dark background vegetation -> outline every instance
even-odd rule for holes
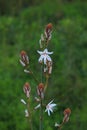
[[[46,95],[46,103],[53,99],[58,104],[58,108],[50,118],[45,112],[44,128],[47,130],[51,130],[55,129],[54,124],[56,121],[61,123],[63,116],[63,110],[68,107],[70,107],[72,111],[71,115],[70,120],[63,128],[65,130],[87,130],[87,1],[85,0],[42,0],[44,1],[36,0],[0,0],[0,130],[27,130],[28,128],[27,122],[24,116],[24,111],[25,107],[21,104],[20,99],[23,98],[25,99],[25,96],[23,92],[23,86],[26,81],[30,82],[32,90],[32,97],[36,96],[36,87],[37,85],[30,75],[23,73],[23,69],[19,62],[19,55],[21,50],[26,50],[30,58],[31,67],[34,71],[38,79],[40,79],[40,74],[38,64],[38,60],[39,56],[36,51],[39,49],[39,42],[40,36],[43,32],[46,25],[51,22],[53,25],[53,32],[52,39],[49,45],[49,50],[55,52],[52,56],[53,62],[53,72],[50,78],[49,86]],[[38,109],[34,116],[34,130],[38,128],[38,114],[39,110]],[[32,107],[36,105],[36,102],[33,106],[31,103]],[[34,98],[31,99],[34,100]]]

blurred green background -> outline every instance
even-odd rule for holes
[[[57,108],[53,114],[49,118],[45,112],[44,123],[44,129],[49,130],[57,130],[54,126],[55,121],[61,123],[63,116],[63,112],[65,108],[70,107],[72,111],[72,113],[70,117],[70,121],[64,125],[63,130],[86,130],[87,120],[87,0],[42,0],[44,1],[36,0],[0,0],[0,130],[29,130],[25,117],[24,112],[25,107],[20,101],[21,98],[25,98],[23,91],[23,86],[26,81],[30,82],[32,90],[32,99],[33,103],[31,105],[33,108],[36,104],[34,104],[34,96],[36,96],[36,87],[37,85],[30,75],[23,73],[23,68],[19,62],[19,55],[21,50],[26,50],[30,58],[30,63],[31,67],[34,71],[38,79],[40,79],[40,75],[38,61],[39,55],[36,53],[39,48],[39,42],[40,36],[43,32],[46,25],[51,22],[53,25],[52,41],[51,39],[49,46],[49,51],[54,51],[54,54],[52,55],[53,63],[53,72],[50,78],[49,86],[46,95],[46,104],[53,99],[58,104]],[[34,120],[33,119],[34,126],[34,130],[38,129],[38,122],[39,110],[33,114]]]

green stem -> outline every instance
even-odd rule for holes
[[[33,130],[32,125],[31,113],[30,108],[30,102],[28,98],[28,105],[27,103],[28,112],[29,114],[28,119],[30,126],[30,130]]]
[[[58,130],[61,130],[64,123],[63,121],[58,128]]]
[[[32,70],[31,70],[30,66],[27,66],[26,69],[28,69],[30,71],[30,75],[31,73],[33,77],[36,82],[39,83],[39,82],[36,77]]]
[[[39,130],[43,130],[43,110],[42,99],[40,101],[40,126]]]
[[[45,88],[44,90],[45,92],[48,86],[49,75],[47,73],[46,78]]]
[[[39,82],[36,78],[35,74],[33,72],[31,73],[35,81],[39,84]]]

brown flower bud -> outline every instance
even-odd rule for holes
[[[21,60],[20,58],[20,62],[23,66],[27,66],[29,63],[29,59],[27,53],[25,51],[21,51],[20,56]]]
[[[64,115],[67,115],[65,114],[70,115],[71,114],[71,110],[72,109],[68,108],[64,110]]]
[[[41,82],[38,86],[37,91],[38,95],[42,98],[44,98],[44,84],[42,83]]]
[[[46,25],[46,32],[49,33],[47,32],[52,31],[53,26],[52,23],[50,23]]]
[[[71,109],[69,108],[68,108],[64,110],[64,116],[63,121],[64,123],[69,121],[69,117],[71,113]]]
[[[45,35],[47,43],[48,43],[48,42],[51,38],[51,34],[53,26],[50,22],[49,25],[48,23],[45,29]]]
[[[29,99],[30,96],[30,90],[31,92],[30,84],[27,82],[26,82],[23,87],[24,92]]]

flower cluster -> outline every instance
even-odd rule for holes
[[[47,48],[49,41],[50,40],[51,40],[52,33],[52,29],[53,27],[51,23],[49,23],[46,27],[44,33],[45,34],[41,34],[41,38],[39,42],[40,44],[40,48],[43,50],[39,51],[40,50],[36,51],[40,54],[40,56],[39,60],[38,60],[41,65],[44,64],[44,73],[47,73],[48,75],[52,73],[52,60],[50,56],[52,53],[53,55],[53,52],[49,52]]]
[[[38,60],[40,64],[44,63],[44,73],[48,72],[46,73],[50,74],[52,73],[52,60],[50,56],[48,56],[54,53],[52,52],[48,52],[48,49],[47,48],[42,51],[37,51],[40,55],[40,56],[39,60]]]

